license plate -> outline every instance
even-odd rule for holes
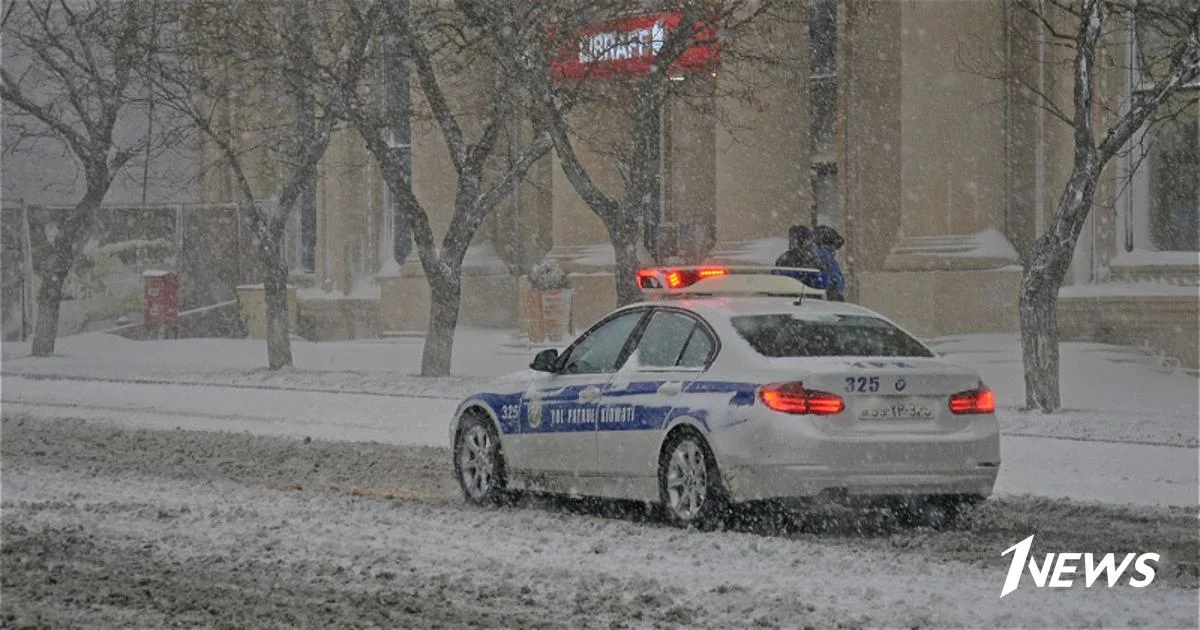
[[[877,403],[860,410],[859,415],[860,419],[867,420],[910,419],[931,419],[935,416],[933,410],[923,403],[907,401],[904,402]]]

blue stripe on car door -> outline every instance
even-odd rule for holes
[[[597,405],[593,403],[583,403],[579,401],[579,392],[588,387],[598,387],[592,384],[578,385],[548,388],[539,390],[540,397],[541,415],[539,426],[533,427],[529,422],[528,408],[523,410],[522,429],[530,433],[545,433],[595,431],[595,417]]]

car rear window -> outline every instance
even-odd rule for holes
[[[796,315],[792,314],[766,314],[732,317],[731,323],[739,334],[759,353],[767,357],[887,356],[892,357],[930,357],[934,354],[921,343],[887,321],[875,317],[847,314]]]

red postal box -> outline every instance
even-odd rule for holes
[[[172,328],[178,326],[178,307],[179,303],[178,278],[176,272],[157,270],[147,270],[142,273],[144,280],[144,325]]]

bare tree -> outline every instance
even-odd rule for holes
[[[509,2],[470,3],[463,11],[470,13],[486,9],[491,15],[487,26],[464,19],[464,14],[429,2],[405,7],[391,2],[379,35],[392,38],[402,58],[381,58],[383,64],[410,63],[431,116],[447,147],[457,179],[453,211],[447,231],[438,242],[430,223],[428,210],[414,193],[410,174],[406,171],[404,148],[391,141],[388,130],[398,112],[374,94],[364,93],[348,114],[376,161],[405,218],[411,223],[417,253],[431,291],[431,309],[422,359],[421,375],[434,376],[449,374],[454,335],[460,311],[463,260],[473,236],[491,211],[509,195],[534,163],[549,152],[552,144],[547,134],[504,133],[521,120],[513,112],[520,110],[518,79],[499,63],[501,39],[497,37],[499,29],[516,38],[543,36],[546,26],[535,7]],[[451,98],[446,88],[447,78],[468,75],[488,75],[471,94]],[[510,147],[511,161],[501,164],[494,157],[504,137],[521,137],[520,146]],[[468,121],[477,131],[473,135],[466,129]]]
[[[785,20],[802,3],[787,0],[729,1],[688,0],[664,5],[660,10],[678,11],[682,14],[675,26],[650,44],[655,48],[653,62],[644,74],[627,78],[621,95],[630,97],[628,111],[633,123],[625,140],[610,150],[623,183],[621,191],[604,191],[579,159],[575,146],[578,139],[567,121],[566,111],[589,99],[595,100],[598,94],[583,87],[588,75],[581,82],[555,84],[548,69],[563,42],[549,41],[553,46],[534,53],[514,42],[508,49],[523,52],[509,61],[525,70],[522,76],[532,94],[534,126],[549,132],[562,170],[578,194],[604,224],[615,251],[614,278],[619,306],[642,299],[636,278],[645,223],[657,216],[660,192],[660,113],[670,93],[693,99],[672,77],[672,69],[690,49],[725,44],[732,34],[766,20]],[[642,3],[615,3],[584,10],[559,11],[561,25],[577,25],[580,17],[612,19],[653,9]],[[744,60],[767,64],[781,62],[780,56],[752,55],[747,50]],[[628,46],[629,42],[613,41],[615,47]],[[603,57],[605,51],[592,51],[594,56]],[[722,55],[734,52],[724,48]],[[712,99],[712,93],[699,98]]]
[[[1073,128],[1074,148],[1072,169],[1047,230],[1036,241],[1026,261],[1020,293],[1019,312],[1025,374],[1027,408],[1051,412],[1060,408],[1057,305],[1058,293],[1067,272],[1080,235],[1093,204],[1096,188],[1106,164],[1149,122],[1172,95],[1200,77],[1200,6],[1185,7],[1185,2],[1156,9],[1152,3],[1126,4],[1101,0],[1042,2],[1023,0],[1020,6],[1034,16],[1058,45],[1071,47],[1073,54],[1073,106],[1065,107],[1054,103],[1049,95],[1038,93],[1039,104],[1069,121]],[[1126,108],[1112,113],[1108,125],[1097,134],[1097,77],[1100,71],[1105,29],[1116,23],[1123,30],[1131,19],[1151,19],[1169,40],[1161,59],[1143,59],[1141,65],[1154,68],[1156,79],[1147,89],[1134,92]],[[1075,24],[1074,32],[1059,32],[1055,26],[1064,22]],[[1140,10],[1154,13],[1139,15]]]
[[[215,149],[218,169],[228,169],[241,212],[250,217],[263,265],[267,334],[268,368],[276,369],[292,365],[287,299],[288,270],[285,255],[286,224],[305,194],[311,195],[319,165],[350,101],[345,97],[358,89],[369,56],[369,36],[382,3],[350,1],[317,3],[284,0],[269,2],[235,0],[185,7],[178,17],[178,33],[158,51],[151,77],[163,103],[179,112],[194,124],[207,144]],[[271,166],[271,173],[254,172],[255,165],[264,155]]]
[[[143,62],[143,43],[157,31],[148,3],[99,0],[83,4],[66,0],[19,0],[7,6],[3,14],[4,64],[0,69],[0,97],[15,116],[5,116],[5,125],[21,127],[17,135],[49,137],[63,143],[82,170],[85,187],[81,197],[58,227],[49,260],[45,261],[37,297],[37,315],[32,343],[33,356],[48,356],[54,354],[64,282],[92,227],[94,217],[116,177],[129,162],[148,148],[149,137],[123,138],[115,131],[124,114],[145,101],[144,90],[137,71]]]

